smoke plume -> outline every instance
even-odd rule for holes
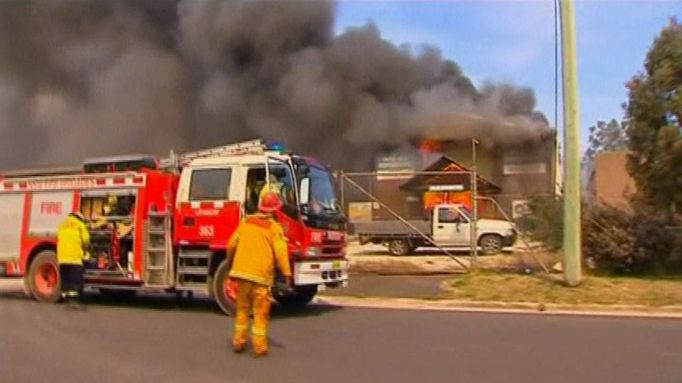
[[[336,37],[333,32],[334,4],[327,1],[278,1],[64,0],[57,2],[8,0],[0,2],[0,168],[79,163],[84,157],[139,152],[166,153],[169,149],[186,150],[257,137],[285,143],[289,148],[318,156],[337,167],[365,168],[377,154],[403,146],[406,142],[426,137],[438,139],[464,139],[475,137],[490,145],[537,140],[549,131],[546,120],[536,112],[532,90],[488,83],[478,90],[455,63],[444,59],[437,48],[426,45],[418,47],[397,46],[383,39],[374,24],[349,29]]]

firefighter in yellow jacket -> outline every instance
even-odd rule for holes
[[[79,212],[69,214],[67,218],[62,222],[57,231],[57,258],[59,266],[62,296],[67,303],[73,303],[77,300],[79,293],[83,285],[83,260],[89,259],[89,251],[90,237],[86,225],[84,216]]]
[[[249,216],[241,223],[227,245],[227,255],[232,264],[229,276],[237,281],[237,291],[235,329],[233,341],[234,352],[243,352],[246,348],[250,313],[253,309],[252,342],[254,356],[265,356],[268,352],[267,334],[271,302],[270,290],[274,282],[274,267],[278,268],[291,285],[291,272],[289,264],[287,246],[281,225],[275,220],[273,214],[282,207],[282,202],[276,193],[270,192],[264,194],[260,199],[258,208],[260,213]]]

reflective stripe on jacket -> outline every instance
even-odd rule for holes
[[[57,233],[57,258],[59,264],[67,264],[82,265],[84,259],[89,259],[88,249],[90,241],[90,237],[85,223],[76,217],[69,215],[62,223],[59,227]]]
[[[276,265],[286,277],[291,276],[287,246],[281,225],[267,215],[253,215],[247,217],[239,226],[228,242],[227,249],[228,257],[231,257],[232,266],[229,276],[236,278],[243,279],[268,286],[272,286],[274,282],[274,269]]]

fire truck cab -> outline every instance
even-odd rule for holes
[[[223,311],[230,313],[234,308],[235,285],[229,280],[225,252],[227,242],[244,216],[256,211],[259,194],[264,188],[278,192],[285,205],[276,217],[285,230],[294,280],[293,291],[277,283],[272,294],[280,304],[301,306],[308,303],[322,286],[344,286],[348,279],[346,253],[345,220],[338,207],[331,175],[328,169],[312,158],[266,150],[260,141],[256,140],[171,157],[160,162],[148,156],[113,157],[86,161],[83,170],[54,174],[9,174],[0,179],[0,276],[24,276],[26,292],[40,301],[53,302],[59,300],[59,278],[55,252],[57,227],[70,211],[81,211],[88,219],[92,259],[85,264],[86,287],[106,292],[150,290],[154,291],[205,293],[214,298]]]

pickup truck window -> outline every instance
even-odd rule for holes
[[[453,208],[439,208],[438,213],[438,221],[441,223],[459,223],[466,222],[466,219],[462,218],[458,211]]]
[[[468,207],[464,206],[460,206],[459,209],[464,218],[466,218],[466,222],[470,220],[472,216],[472,212],[471,211]]]

